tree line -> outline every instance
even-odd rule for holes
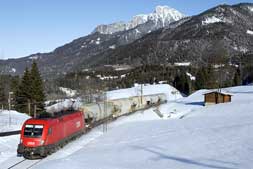
[[[108,70],[101,70],[85,72],[76,72],[70,73],[62,77],[55,79],[46,79],[43,81],[40,75],[37,64],[34,62],[29,70],[27,67],[22,77],[5,75],[0,75],[0,104],[6,109],[8,109],[8,101],[9,93],[12,93],[11,98],[14,98],[10,101],[14,106],[11,108],[21,112],[31,114],[32,116],[35,110],[40,112],[44,110],[44,103],[46,99],[56,100],[57,99],[66,97],[59,89],[60,86],[77,90],[80,95],[88,95],[94,93],[98,93],[102,91],[113,90],[121,88],[127,88],[131,87],[136,83],[154,84],[163,83],[169,84],[177,88],[178,90],[186,95],[190,94],[196,90],[203,89],[210,89],[214,88],[235,86],[243,84],[253,83],[253,66],[248,65],[243,67],[231,65],[223,65],[220,67],[214,67],[213,65],[198,67],[191,66],[187,67],[182,67],[163,65],[145,65],[133,68],[128,70],[116,71],[112,69]],[[103,79],[100,77],[118,77],[116,78],[107,78]],[[189,74],[195,77],[195,79],[190,78]]]
[[[177,88],[181,92],[186,95],[190,94],[196,90],[203,89],[209,89],[223,87],[227,87],[241,85],[243,81],[243,77],[240,68],[232,65],[223,65],[217,68],[213,65],[198,67],[191,66],[187,67],[182,66],[180,67],[176,66],[156,65],[144,65],[142,66],[136,67],[130,70],[119,71],[111,70],[104,70],[85,72],[81,72],[71,73],[57,80],[59,86],[60,84],[65,87],[77,90],[81,93],[84,93],[90,90],[94,91],[99,90],[112,90],[122,88],[127,88],[131,87],[136,83],[154,84],[163,83],[167,83]],[[107,78],[101,79],[101,77],[116,77],[114,78]],[[191,78],[195,77],[195,79]]]
[[[19,76],[14,77],[8,76],[8,78],[4,76],[1,76],[0,81],[0,103],[4,109],[9,109],[9,107],[7,103],[10,102],[11,108],[23,113],[26,113],[32,116],[36,112],[42,112],[44,109],[44,103],[46,99],[43,82],[39,71],[36,62],[33,62],[33,63],[30,69],[26,68],[22,77],[17,77]],[[6,79],[8,79],[8,84],[4,85]]]

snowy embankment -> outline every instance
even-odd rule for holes
[[[16,112],[17,111],[0,110],[0,132],[4,132],[11,131],[20,130],[24,121],[31,117],[28,116],[28,115]],[[1,137],[0,138],[0,163],[16,155],[16,152],[17,146],[19,142],[19,135],[13,135],[15,136]]]
[[[178,91],[178,90],[171,86],[167,84],[158,84],[156,85],[142,85],[144,86],[139,85],[131,88],[116,90],[107,92],[107,98],[108,100],[112,100],[124,98],[128,98],[136,96],[141,96],[141,94],[146,95],[160,94],[162,93],[166,94],[167,98],[167,100],[174,100],[180,98],[182,98],[182,96]]]
[[[11,131],[20,130],[23,123],[23,122],[29,118],[31,118],[28,115],[17,112],[16,111],[0,110],[0,132],[4,132]]]
[[[55,168],[53,169],[68,168],[77,169],[81,168],[104,169],[130,169],[134,168],[138,169],[142,168],[149,169],[163,168],[212,169],[244,169],[252,168],[253,146],[253,86],[240,86],[242,87],[229,88],[225,90],[233,94],[232,103],[222,104],[204,107],[203,104],[203,94],[207,90],[201,90],[186,98],[183,98],[174,102],[169,102],[160,109],[162,113],[167,114],[172,111],[180,117],[185,116],[181,120],[175,117],[171,119],[159,119],[158,116],[154,116],[153,109],[138,113],[131,116],[122,118],[109,125],[107,133],[103,133],[101,128],[95,130],[68,145],[63,149],[44,160],[32,168],[39,169]]]

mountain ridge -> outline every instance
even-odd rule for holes
[[[132,66],[143,64],[169,64],[177,62],[195,62],[198,66],[210,59],[217,59],[217,53],[224,53],[232,59],[237,56],[247,53],[253,52],[253,23],[252,19],[253,15],[253,3],[242,3],[234,5],[219,5],[213,8],[207,10],[197,15],[189,17],[185,17],[177,21],[170,23],[164,27],[158,28],[156,24],[152,21],[141,24],[132,29],[111,34],[102,34],[98,32],[94,32],[89,35],[76,39],[69,43],[57,48],[52,52],[34,54],[23,58],[0,61],[0,73],[18,75],[23,74],[23,70],[31,64],[33,60],[37,60],[41,72],[44,77],[51,75],[53,76],[65,74],[69,72],[86,70],[98,66],[120,64],[128,64]]]
[[[76,39],[71,42],[57,48],[51,52],[45,53],[38,53],[27,56],[22,58],[5,60],[0,60],[0,72],[3,74],[7,74],[18,75],[22,74],[25,68],[30,66],[33,60],[39,62],[41,72],[43,76],[51,75],[55,76],[56,75],[66,74],[68,72],[72,71],[75,66],[81,62],[83,62],[87,59],[90,59],[91,57],[110,49],[114,49],[120,46],[128,44],[142,37],[151,32],[160,28],[166,24],[160,25],[162,24],[153,22],[153,20],[149,20],[149,21],[142,24],[136,24],[137,26],[127,30],[123,31],[116,32],[112,34],[104,34],[94,31],[90,34]],[[156,10],[163,10],[165,11],[160,11],[160,15],[163,12],[167,14],[168,13],[167,9],[172,12],[172,8],[159,6]],[[168,25],[170,24],[172,20],[162,20]],[[157,17],[158,21],[162,17]]]
[[[136,15],[128,22],[124,22],[122,21],[113,23],[106,25],[102,24],[102,25],[97,26],[93,32],[98,32],[102,34],[111,34],[132,29],[142,24],[149,22],[149,21],[156,22],[157,25],[159,21],[163,25],[159,25],[159,27],[163,27],[169,23],[182,19],[182,18],[186,16],[175,9],[167,6],[157,6],[154,12],[149,14],[142,14]]]

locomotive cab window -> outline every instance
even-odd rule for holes
[[[41,137],[43,132],[43,125],[26,125],[24,131],[24,136],[29,137]]]

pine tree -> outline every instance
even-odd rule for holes
[[[233,86],[237,86],[241,85],[241,78],[240,69],[237,69],[234,76],[233,81]]]
[[[210,89],[217,88],[222,86],[222,79],[220,75],[219,80],[219,84],[217,83],[215,75],[214,69],[210,64],[207,68],[207,70],[205,72],[205,80],[206,78],[205,83],[206,81],[205,87],[206,89]]]
[[[206,70],[205,68],[201,68],[197,73],[196,77],[196,81],[195,86],[196,90],[202,89],[206,87],[206,82],[207,80],[206,76],[207,76]]]
[[[174,84],[175,88],[176,88],[183,93],[187,95],[190,93],[190,88],[188,79],[185,73],[181,73],[177,75],[176,76],[174,80]]]
[[[44,110],[44,106],[45,96],[44,91],[43,82],[38,69],[36,62],[33,62],[31,70],[31,76],[30,74],[31,82],[31,100],[33,104],[36,104],[37,108],[39,111],[40,112]]]
[[[19,76],[15,76],[17,77],[13,77],[11,80],[10,88],[13,93],[14,91],[14,93],[18,90],[19,82],[20,78],[19,80]]]
[[[31,76],[29,71],[28,68],[26,68],[20,84],[19,85],[17,91],[15,91],[15,109],[20,112],[27,113],[28,113],[28,103],[31,99],[31,79],[30,75]]]

